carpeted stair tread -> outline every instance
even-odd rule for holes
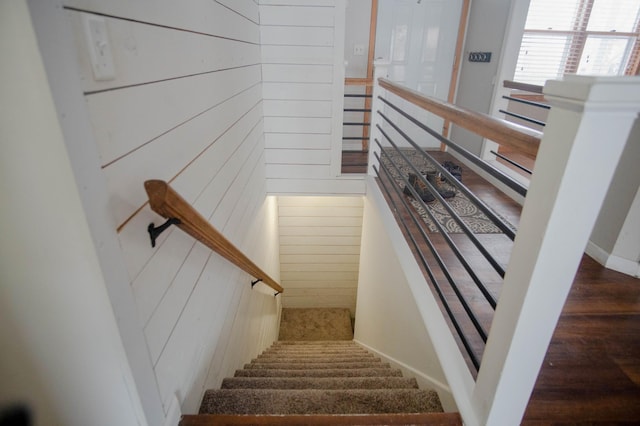
[[[336,353],[337,352],[351,351],[366,352],[364,348],[357,346],[325,346],[321,345],[315,346],[296,346],[292,345],[290,346],[273,346],[265,350],[265,353],[274,352],[310,352],[319,351]]]
[[[280,349],[268,350],[263,353],[268,354],[280,354],[303,355],[326,354],[363,354],[368,352],[361,349],[353,348],[340,349],[338,348],[307,348],[303,349],[298,349],[284,350]]]
[[[323,356],[325,357],[301,357],[269,358],[258,358],[251,361],[251,363],[262,364],[300,364],[298,363],[307,364],[316,364],[321,363],[328,364],[351,363],[359,362],[360,363],[381,363],[380,358],[374,357],[348,357],[348,356],[336,358],[329,357]]]
[[[439,412],[443,411],[437,394],[433,391],[414,389],[368,389],[346,390],[319,390],[315,389],[299,390],[232,389],[222,389],[220,390],[210,390],[205,393],[200,410],[201,414],[209,413],[214,414],[354,414]]]
[[[270,354],[280,354],[303,355],[326,354],[363,354],[368,352],[363,349],[357,348],[346,348],[342,349],[338,348],[332,348],[314,348],[312,349],[308,348],[298,349],[300,348],[286,350],[282,349],[269,349],[264,352],[265,355]]]
[[[350,353],[329,353],[307,354],[280,354],[276,353],[272,354],[261,354],[257,356],[256,360],[264,360],[285,359],[289,360],[298,359],[331,359],[339,357],[340,358],[352,358],[366,359],[375,358],[374,354],[366,353]]]
[[[375,376],[384,377],[402,377],[401,371],[397,369],[379,367],[377,368],[327,369],[306,370],[302,369],[287,370],[281,369],[250,369],[236,370],[234,377],[325,377],[371,377]]]
[[[382,361],[380,359],[371,356],[365,357],[366,356],[338,357],[317,356],[319,357],[294,357],[272,358],[263,358],[259,357],[250,361],[255,364],[271,364],[294,363],[342,363],[365,362],[377,363]]]
[[[224,379],[221,386],[222,389],[246,389],[250,388],[257,389],[398,389],[402,388],[411,389],[417,389],[418,385],[416,380],[412,378],[394,377],[331,377],[321,378],[301,377],[297,378],[289,377],[269,377],[265,378],[259,377],[236,377]]]
[[[325,425],[334,424],[335,416],[341,416],[340,424],[426,424],[432,421],[428,416],[403,423],[402,416],[418,416],[410,413],[444,414],[437,392],[419,389],[416,379],[402,377],[401,371],[390,367],[389,363],[344,336],[353,334],[349,309],[293,309],[283,308],[281,320],[280,336],[283,340],[276,341],[232,377],[224,378],[220,390],[206,390],[200,409],[202,418],[208,417],[213,424],[309,424],[307,419],[321,420]],[[458,416],[455,424],[461,424]]]
[[[321,351],[315,352],[267,352],[262,354],[257,357],[260,358],[280,358],[289,357],[293,358],[326,357],[337,357],[335,356],[353,357],[362,356],[369,357],[373,356],[371,353],[358,351],[341,351],[337,352]]]
[[[350,342],[353,338],[353,331],[350,310],[343,308],[313,308],[309,309],[295,308],[283,308],[282,311],[279,335],[282,340],[316,341],[320,339],[336,341],[345,341]]]
[[[328,346],[344,346],[342,347],[354,346],[359,347],[359,344],[353,340],[306,340],[308,341],[300,340],[290,340],[283,339],[272,342],[272,346],[296,346],[300,347],[305,346],[317,346],[321,345]]]
[[[331,363],[312,363],[314,362],[306,363],[253,363],[244,365],[244,369],[281,369],[292,370],[301,369],[305,370],[324,369],[342,369],[365,368],[374,368],[389,367],[389,363],[381,363],[378,359],[378,362],[353,362]]]

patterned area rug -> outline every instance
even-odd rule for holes
[[[499,228],[463,194],[457,191],[456,195],[446,201],[475,234],[492,234],[503,233]],[[399,153],[393,149],[385,149],[386,155],[381,155],[382,162],[389,171],[393,179],[400,188],[404,189],[405,184],[398,172],[390,163],[391,160],[397,165],[403,175],[407,178],[411,169]],[[464,233],[461,228],[437,200],[426,204],[430,211],[448,233]],[[400,149],[421,172],[436,171],[433,163],[427,160],[414,149]],[[430,232],[438,232],[437,228],[422,207],[414,198],[404,195],[422,218]],[[456,188],[444,182],[443,187],[454,190]],[[462,178],[464,183],[464,172]]]

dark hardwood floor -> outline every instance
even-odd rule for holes
[[[368,157],[368,151],[342,151],[342,163],[341,170],[343,174],[358,173],[367,173]]]
[[[565,424],[640,424],[640,280],[605,268],[585,255],[565,305],[532,394],[523,422],[528,425]],[[430,234],[444,261],[448,266],[481,326],[488,331],[493,317],[493,311],[439,234]],[[473,172],[463,167],[463,182],[486,203],[515,226],[519,224],[521,207]],[[484,344],[440,271],[433,271],[443,293],[477,357],[481,360]],[[451,234],[452,239],[469,260],[491,293],[498,297],[502,281],[463,234]],[[482,234],[478,237],[486,242],[497,260],[505,266],[508,262],[512,242],[502,234]],[[391,197],[385,194],[388,202],[392,199],[398,205],[397,215],[402,217],[412,235],[419,235],[419,230],[402,206],[399,195],[392,193]],[[445,153],[433,152],[434,157],[440,162],[449,159],[461,164]],[[428,252],[427,244],[416,238],[419,247]],[[433,255],[425,254],[427,261],[433,264]],[[378,179],[389,186],[389,181],[383,177]],[[470,371],[475,372],[469,358]],[[414,254],[418,260],[418,252],[414,248]]]

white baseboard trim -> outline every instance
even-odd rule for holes
[[[177,395],[173,395],[171,399],[169,407],[167,411],[167,414],[165,419],[164,426],[174,426],[179,423],[182,416],[181,407]]]
[[[605,267],[607,262],[610,255],[609,253],[597,245],[590,241],[589,241],[586,248],[585,253]]]
[[[640,277],[640,264],[631,260],[620,257],[609,253],[597,245],[590,241],[589,241],[585,250],[586,254],[607,268],[635,277]]]
[[[389,356],[362,342],[354,338],[354,342],[355,342],[366,349],[390,364],[394,368],[400,369],[405,377],[417,379],[420,388],[434,389],[438,394],[442,403],[445,412],[459,412],[451,391],[448,385],[394,358]]]

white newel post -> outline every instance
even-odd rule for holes
[[[384,109],[384,103],[377,97],[381,96],[384,97],[386,90],[380,87],[378,83],[379,78],[388,78],[388,69],[389,63],[376,61],[374,64],[374,83],[372,95],[372,111],[370,116],[371,118],[369,142],[368,171],[368,175],[377,176],[373,168],[375,166],[379,169],[378,161],[375,156],[375,152],[380,155],[380,149],[374,140],[377,139],[380,143],[384,144],[383,138],[380,132],[377,128],[378,123],[382,127],[383,119],[377,112],[378,110],[383,111]]]
[[[548,346],[592,229],[626,143],[640,143],[628,137],[640,110],[640,77],[614,77],[604,78],[567,76],[564,81],[547,81],[544,92],[552,107],[538,156],[529,192],[524,205],[519,229],[475,388],[473,400],[483,425],[514,425],[520,423]]]

